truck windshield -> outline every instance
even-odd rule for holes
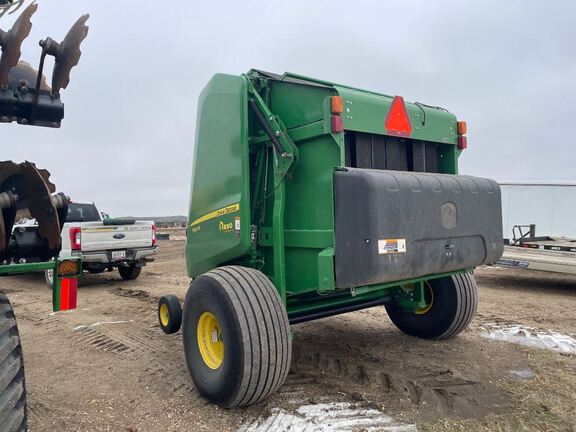
[[[94,204],[88,204],[70,203],[68,209],[68,213],[66,218],[66,222],[90,222],[101,221],[100,216],[97,209]]]

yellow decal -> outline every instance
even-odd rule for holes
[[[225,223],[221,221],[220,221],[218,226],[220,231],[228,232],[232,230],[233,226],[233,223],[229,222],[230,223]]]
[[[240,204],[236,203],[217,210],[211,212],[193,221],[190,225],[192,227],[206,221],[219,217],[233,213],[238,212],[240,208]]]

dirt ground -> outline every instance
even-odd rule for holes
[[[80,281],[78,309],[67,313],[51,313],[50,291],[44,286],[42,275],[34,274],[0,278],[0,284],[14,304],[24,348],[31,431],[233,431],[276,408],[288,410],[323,400],[359,403],[378,409],[399,421],[416,424],[419,430],[576,430],[576,356],[489,340],[478,335],[485,323],[515,324],[576,335],[576,277],[491,267],[479,268],[476,273],[480,294],[479,312],[471,327],[457,338],[447,341],[423,341],[403,335],[390,322],[383,308],[375,308],[294,326],[292,369],[286,383],[277,394],[261,404],[244,409],[222,410],[201,398],[192,383],[185,365],[180,332],[167,337],[157,326],[156,301],[163,293],[174,293],[183,299],[188,286],[183,253],[184,241],[160,241],[160,251],[156,261],[146,266],[138,280],[127,282],[121,280],[117,272],[84,276]],[[520,379],[513,371],[531,371],[529,379]]]

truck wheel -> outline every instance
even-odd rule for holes
[[[126,267],[122,267],[122,266],[118,268],[119,273],[123,280],[132,280],[137,279],[141,272],[142,267],[138,267],[134,264],[133,264]]]
[[[182,310],[181,305],[177,297],[173,295],[166,295],[168,296],[163,296],[159,299],[158,310],[158,314],[160,326],[164,333],[169,334],[175,333],[180,329],[182,320]]]
[[[27,410],[23,356],[16,319],[11,305],[5,294],[0,291],[0,431],[25,431],[27,427]]]
[[[226,408],[249,405],[262,400],[278,389],[284,382],[288,373],[291,357],[291,337],[288,316],[276,289],[270,280],[258,270],[236,266],[224,266],[201,275],[192,282],[186,296],[183,311],[183,342],[188,369],[197,388],[204,397]]]
[[[453,337],[466,329],[476,313],[477,305],[477,288],[473,274],[464,273],[427,281],[425,294],[429,304],[426,308],[410,312],[406,311],[400,306],[396,304],[386,304],[386,309],[391,320],[404,333],[414,336],[427,339],[441,339]]]
[[[45,280],[47,285],[49,289],[53,289],[54,285],[54,272],[52,269],[48,269],[46,270],[45,271]]]

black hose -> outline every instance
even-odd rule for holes
[[[285,150],[282,144],[278,139],[274,132],[270,128],[264,116],[252,98],[249,98],[248,101],[251,107],[262,126],[270,138],[277,152],[281,155],[285,154]]]

